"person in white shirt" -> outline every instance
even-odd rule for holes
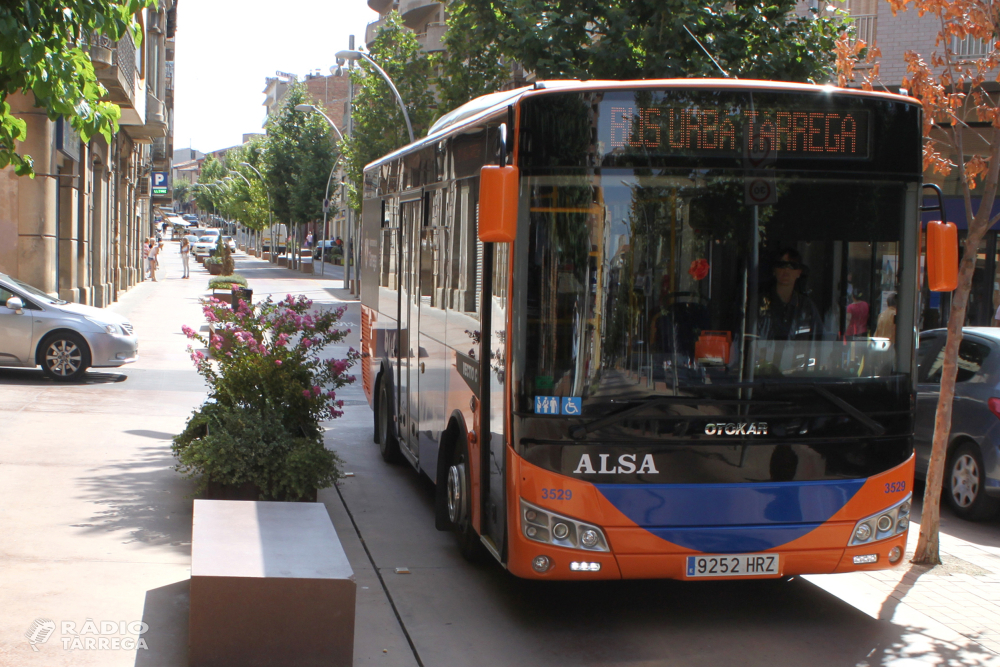
[[[158,255],[160,251],[160,245],[154,241],[150,249],[149,256],[150,272],[153,282],[157,282],[156,273],[158,266]]]

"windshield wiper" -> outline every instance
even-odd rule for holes
[[[578,439],[592,432],[627,418],[645,410],[666,405],[771,405],[793,405],[791,401],[724,400],[705,398],[677,396],[664,396],[651,399],[607,416],[573,428],[570,433],[571,437]]]
[[[884,426],[851,404],[833,394],[818,384],[809,384],[810,388],[818,394],[841,409],[846,413],[869,428],[876,436],[881,436],[885,434],[886,430]]]

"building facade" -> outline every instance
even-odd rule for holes
[[[161,0],[158,9],[145,9],[136,16],[145,38],[137,46],[129,33],[115,43],[97,35],[88,45],[98,78],[108,91],[106,98],[121,106],[120,130],[109,143],[99,134],[84,144],[64,120],[50,121],[30,93],[15,93],[6,98],[15,114],[26,121],[28,136],[21,149],[35,159],[36,179],[17,177],[9,167],[0,172],[0,271],[65,300],[103,307],[116,300],[120,294],[142,280],[141,241],[153,233],[153,206],[170,200],[168,176],[161,181],[157,197],[153,198],[151,180],[155,173],[168,174],[172,142],[173,50],[177,0]]]

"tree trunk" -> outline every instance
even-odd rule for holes
[[[937,405],[932,450],[927,475],[920,525],[920,534],[912,563],[936,565],[941,563],[939,552],[940,501],[952,420],[952,410],[957,369],[958,350],[961,343],[977,253],[984,231],[970,230],[965,243],[964,253],[960,264],[958,286],[952,296],[948,325],[948,334],[944,351],[939,400]]]

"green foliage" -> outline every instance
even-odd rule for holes
[[[276,303],[269,298],[253,307],[241,299],[235,309],[213,298],[203,309],[212,331],[207,337],[186,326],[181,329],[188,338],[207,347],[212,357],[201,350],[188,349],[196,368],[209,387],[208,402],[192,415],[183,433],[174,438],[174,450],[180,462],[178,469],[190,476],[230,484],[255,483],[267,498],[294,499],[331,484],[338,476],[337,457],[323,446],[322,420],[342,416],[343,401],[336,399],[336,391],[356,380],[346,372],[361,356],[352,348],[345,359],[323,358],[323,348],[341,342],[350,331],[336,328],[346,308],[315,311],[307,298],[290,296]]]
[[[37,106],[44,109],[51,121],[63,115],[85,141],[100,133],[110,142],[118,127],[120,108],[113,103],[100,101],[107,91],[98,82],[87,48],[86,41],[94,30],[116,41],[130,32],[137,43],[141,43],[142,34],[132,17],[143,8],[156,4],[154,0],[6,0],[0,4],[0,169],[12,163],[18,176],[31,174],[32,157],[17,153],[16,143],[26,138],[26,123],[12,115],[7,96],[18,91],[31,92]]]
[[[260,489],[262,500],[296,500],[310,496],[315,489],[329,487],[340,477],[340,459],[335,453],[325,448],[321,437],[305,437],[291,433],[282,425],[280,408],[267,401],[260,407],[225,406],[210,402],[194,412],[183,432],[174,438],[172,449],[179,462],[177,469],[191,477],[199,477],[202,489],[208,481],[237,486],[251,482]]]
[[[248,284],[246,279],[243,275],[236,274],[230,275],[213,276],[209,281],[209,289],[230,289],[231,284],[237,284],[247,288]]]
[[[323,197],[328,177],[334,163],[336,151],[331,140],[332,129],[320,114],[295,111],[294,106],[312,102],[302,84],[294,83],[285,94],[280,109],[266,122],[267,135],[262,158],[275,218],[295,225],[323,218]]]
[[[263,230],[267,226],[269,218],[267,192],[264,182],[252,169],[243,165],[245,162],[262,173],[264,167],[263,156],[265,149],[265,138],[255,137],[248,143],[229,151],[226,156],[226,169],[238,172],[242,177],[235,177],[228,188],[225,208],[227,217],[240,221],[247,228],[257,231]]]
[[[203,163],[198,181],[200,187],[193,188],[195,201],[200,209],[204,211],[212,211],[219,208],[223,201],[223,186],[218,183],[226,174],[225,165],[210,154]]]
[[[467,0],[452,0],[448,5],[447,30],[442,40],[446,50],[431,57],[438,69],[437,90],[441,115],[477,97],[500,90],[510,75],[509,69],[503,65],[495,21],[482,21]]]
[[[235,270],[235,265],[229,245],[224,241],[220,235],[217,251],[217,255],[220,259],[223,273],[229,275],[233,274]]]
[[[796,16],[794,0],[710,0],[698,4],[687,0],[615,0],[581,3],[576,0],[463,0],[475,16],[481,38],[495,40],[503,56],[521,63],[541,79],[571,78],[586,79],[625,79],[720,77],[718,69],[684,30],[685,25],[733,77],[824,83],[832,78],[835,40],[845,28],[842,11],[833,17]]]
[[[351,189],[351,206],[360,212],[360,195],[355,184],[361,184],[364,165],[404,145],[409,142],[404,118],[393,93],[378,73],[363,60],[358,60],[358,66],[351,73],[356,92],[352,109],[353,136],[345,142],[344,152]],[[394,11],[388,14],[372,45],[370,55],[385,71],[400,93],[413,127],[414,136],[418,138],[425,135],[437,113],[431,86],[434,82],[432,64],[429,58],[422,52],[414,34],[404,27],[398,13]]]
[[[183,180],[178,180],[173,184],[173,188],[172,192],[174,201],[181,205],[182,205],[188,202],[193,194],[191,184]]]

